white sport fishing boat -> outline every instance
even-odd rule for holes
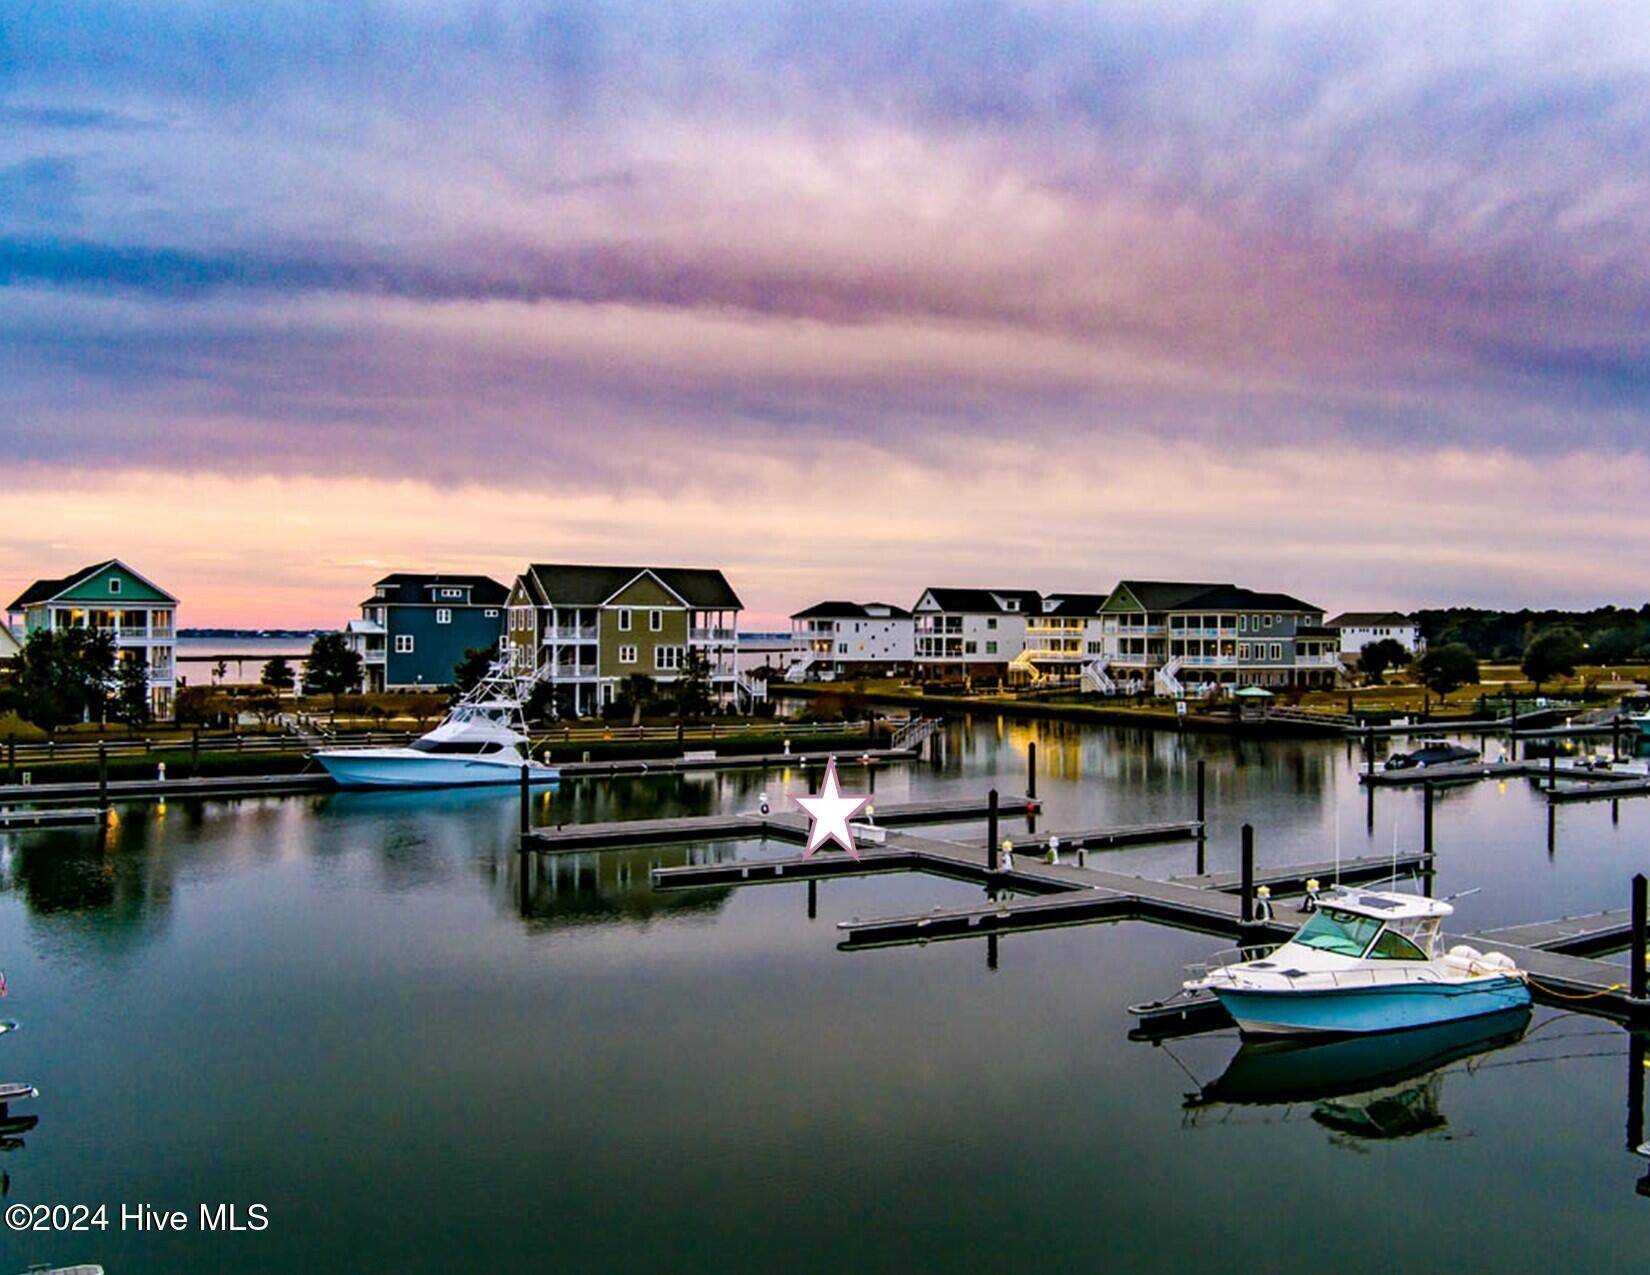
[[[554,783],[560,776],[556,768],[533,761],[517,682],[501,659],[475,688],[461,698],[437,727],[405,746],[323,748],[311,754],[342,788],[422,788],[520,783],[524,764],[531,784]]]

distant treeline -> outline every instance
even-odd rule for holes
[[[1465,645],[1479,658],[1505,662],[1519,662],[1530,639],[1547,629],[1573,627],[1587,647],[1586,662],[1597,664],[1623,663],[1650,659],[1650,602],[1636,610],[1605,606],[1588,611],[1538,610],[1501,611],[1472,608],[1452,608],[1414,612],[1429,647],[1458,642]]]

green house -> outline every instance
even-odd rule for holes
[[[157,719],[171,717],[176,687],[175,645],[177,598],[119,560],[107,560],[59,578],[38,580],[7,606],[7,613],[22,640],[37,631],[90,626],[110,633],[122,661],[140,661],[147,666],[152,710]]]

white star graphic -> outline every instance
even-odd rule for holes
[[[858,854],[848,823],[849,819],[869,801],[869,796],[843,796],[839,790],[834,755],[828,761],[820,796],[796,797],[797,803],[807,812],[812,822],[804,857],[808,857],[828,841],[834,841],[857,860]]]

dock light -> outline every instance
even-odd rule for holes
[[[1013,841],[1006,838],[1001,841],[1001,853],[999,867],[1005,871],[1013,869]]]
[[[868,803],[864,810],[865,818],[865,822],[869,824],[874,822],[874,805]]]
[[[157,763],[157,781],[164,783],[166,779],[166,763],[163,761]]]
[[[788,737],[783,740],[783,747],[784,755],[790,755],[791,751],[791,741]]]
[[[759,805],[760,813],[765,816],[770,813],[770,806],[769,797],[766,791],[760,794]]]
[[[1260,921],[1268,921],[1272,919],[1272,911],[1270,903],[1271,890],[1269,886],[1261,885],[1256,890],[1256,919]]]
[[[1316,910],[1321,886],[1318,878],[1309,878],[1304,882],[1305,894],[1301,910],[1307,912],[1312,912]]]

